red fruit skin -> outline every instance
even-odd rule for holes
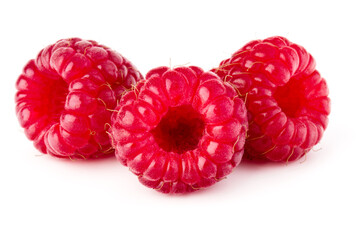
[[[61,39],[41,50],[36,58],[29,61],[24,68],[16,83],[17,92],[15,98],[17,116],[21,126],[24,128],[26,136],[33,141],[35,146],[39,151],[59,157],[80,158],[92,158],[113,152],[107,132],[110,125],[111,113],[116,106],[118,100],[127,89],[131,89],[139,80],[143,78],[136,68],[125,58],[118,53],[92,40],[83,40],[79,38]]]
[[[146,80],[140,81],[134,91],[130,91],[122,97],[120,103],[113,114],[111,131],[117,159],[137,176],[142,184],[163,193],[186,193],[211,186],[229,174],[240,162],[242,158],[247,128],[247,112],[243,102],[238,96],[235,90],[227,83],[223,83],[217,75],[211,72],[205,72],[197,67],[179,67],[172,69],[165,67],[160,67],[150,71],[146,76]]]
[[[292,161],[300,158],[309,151],[320,141],[328,123],[328,116],[330,112],[330,100],[328,96],[328,88],[325,80],[315,68],[315,60],[303,47],[293,43],[283,37],[276,36],[261,40],[255,40],[248,43],[229,58],[221,62],[218,68],[212,70],[224,80],[236,88],[241,99],[245,101],[249,119],[249,128],[244,158],[252,160],[275,161]]]

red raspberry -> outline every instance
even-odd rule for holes
[[[293,43],[282,37],[271,37],[264,40],[251,41],[232,55],[232,57],[221,62],[219,68],[214,70],[219,76],[237,89],[241,98],[245,100],[248,112],[249,126],[248,137],[246,141],[246,156],[250,159],[255,159],[277,161],[291,161],[299,158],[310,150],[313,146],[319,142],[327,126],[330,109],[330,101],[326,82],[315,69],[315,59],[302,47]]]
[[[205,72],[197,67],[180,67],[173,69],[161,67],[150,71],[147,75],[145,81],[141,81],[133,92],[129,92],[123,96],[120,103],[112,117],[112,134],[118,160],[138,176],[141,183],[164,193],[178,193],[189,192],[210,186],[226,176],[241,160],[243,152],[247,127],[247,114],[243,102],[238,96],[235,90],[228,84],[222,82],[218,76],[211,72]]]
[[[42,152],[62,157],[75,156],[93,157],[107,153],[112,148],[106,131],[109,125],[112,111],[116,106],[118,100],[126,89],[130,89],[142,76],[129,61],[116,52],[93,41],[87,41],[76,38],[61,40],[41,50],[36,59],[30,60],[25,67],[16,84],[17,89],[16,98],[16,110],[19,121],[29,139],[34,141],[34,146]]]

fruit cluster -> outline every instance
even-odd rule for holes
[[[272,37],[264,40],[252,41],[221,62],[219,66],[207,72],[196,66],[172,68],[158,67],[148,72],[144,78],[131,62],[118,53],[94,41],[88,41],[77,38],[63,39],[41,50],[37,57],[29,61],[16,83],[16,113],[25,133],[39,151],[59,157],[80,158],[93,158],[115,153],[117,159],[137,176],[142,184],[164,193],[179,193],[190,192],[210,186],[227,176],[242,160],[287,162],[299,159],[320,141],[327,126],[330,109],[330,101],[326,82],[315,68],[314,58],[302,47],[282,37]]]

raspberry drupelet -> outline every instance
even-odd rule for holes
[[[320,141],[328,123],[328,116],[330,112],[330,100],[328,96],[328,88],[326,82],[315,68],[315,60],[303,47],[293,43],[283,37],[276,36],[261,40],[255,40],[248,43],[229,58],[221,62],[219,67],[213,70],[224,80],[236,88],[240,96],[245,102],[248,113],[249,129],[246,144],[245,158],[255,160],[282,161],[292,161],[300,158],[310,150]]]
[[[165,67],[155,68],[148,73],[145,80],[139,82],[135,90],[124,95],[112,116],[112,125],[111,129],[116,156],[122,164],[128,166],[131,171],[138,176],[140,182],[146,186],[164,193],[178,193],[191,192],[214,184],[229,174],[240,163],[243,153],[247,127],[247,116],[244,104],[235,91],[228,83],[223,83],[217,75],[211,72],[204,72],[201,68],[193,67],[179,67],[172,69]]]
[[[106,131],[110,125],[110,120],[112,112],[124,91],[133,87],[142,77],[133,65],[125,58],[118,53],[92,40],[83,40],[78,38],[62,39],[41,50],[37,57],[29,61],[26,65],[16,84],[17,91],[15,99],[17,116],[21,125],[25,130],[26,136],[33,141],[35,146],[39,151],[60,157],[95,157],[109,153],[113,151]]]

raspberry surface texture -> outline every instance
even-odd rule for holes
[[[119,99],[126,89],[130,89],[143,77],[130,62],[118,53],[92,40],[83,40],[78,38],[62,39],[41,50],[36,58],[29,61],[24,68],[16,83],[17,92],[15,99],[17,116],[21,125],[25,130],[26,136],[33,141],[35,146],[39,151],[60,157],[97,157],[113,151],[107,131],[110,125],[111,115]]]
[[[227,83],[223,83],[217,75],[211,72],[205,72],[200,68],[192,66],[171,69],[164,67],[155,68],[148,73],[145,80],[139,82],[135,90],[124,95],[112,116],[112,133],[116,156],[122,164],[128,166],[131,171],[138,176],[140,182],[146,186],[164,193],[178,193],[191,192],[214,184],[230,173],[240,162],[242,158],[247,128],[247,112],[243,102],[238,96],[235,90]]]
[[[328,88],[325,80],[315,68],[315,59],[303,47],[293,43],[283,37],[276,36],[261,40],[255,40],[250,42],[236,52],[228,59],[222,61],[217,69],[212,70],[223,79],[237,89],[239,95],[245,102],[248,113],[249,129],[246,141],[245,154],[244,158],[252,160],[285,161],[292,161],[298,159],[307,153],[315,145],[320,141],[328,123],[328,116],[330,112],[330,100],[328,96]]]

